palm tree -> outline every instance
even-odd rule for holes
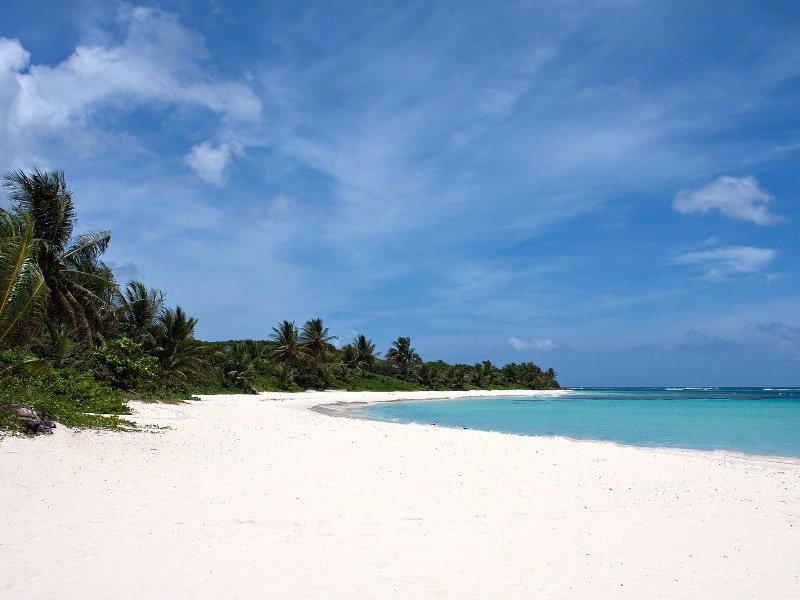
[[[481,363],[476,363],[472,370],[472,382],[478,387],[484,387],[491,386],[496,381],[498,373],[497,370],[489,360],[486,360]]]
[[[441,382],[441,372],[436,363],[423,363],[419,368],[416,374],[418,381],[429,390],[435,388]]]
[[[157,345],[155,337],[158,326],[159,316],[164,312],[164,294],[161,290],[154,288],[149,288],[142,282],[135,280],[130,280],[121,296],[120,318],[123,332],[132,339],[141,343],[145,351],[153,351]]]
[[[351,368],[360,371],[370,370],[374,368],[374,364],[377,357],[375,350],[375,344],[362,334],[356,337],[353,341],[342,348],[342,361]]]
[[[201,358],[202,346],[194,337],[194,329],[198,320],[187,316],[179,305],[174,309],[166,309],[160,314],[155,335],[155,340],[158,346],[156,357],[164,371],[182,380],[186,380],[188,375],[195,373],[206,364]]]
[[[444,376],[447,383],[447,386],[453,389],[463,389],[466,387],[467,379],[467,366],[459,364],[457,365],[452,365],[448,366]]]
[[[38,245],[33,237],[33,222],[27,217],[20,218],[0,209],[0,344],[9,336],[20,330],[27,321],[42,314],[45,306],[47,289],[44,276],[38,266],[37,255]]]
[[[68,323],[73,326],[79,338],[86,343],[92,343],[92,334],[98,332],[110,310],[109,299],[113,297],[116,287],[111,269],[100,260],[110,241],[110,233],[101,231],[90,231],[72,238],[76,217],[71,193],[66,184],[63,172],[57,171],[48,172],[35,169],[30,176],[19,170],[4,175],[4,186],[9,192],[9,198],[17,214],[32,221],[34,238],[38,241],[37,260],[48,290],[47,314],[54,324]]]
[[[257,392],[250,382],[253,376],[256,358],[247,343],[242,341],[236,341],[225,347],[222,353],[223,363],[222,368],[226,379],[236,386],[244,389],[252,393]]]
[[[360,370],[358,352],[354,344],[350,343],[341,348],[340,357],[343,364],[347,367],[354,370]]]
[[[369,340],[362,334],[357,337],[354,344],[357,354],[357,361],[359,365],[368,370],[373,368],[374,363],[378,355],[375,351],[375,344],[370,340]]]
[[[358,335],[353,341],[341,348],[340,357],[341,362],[345,369],[339,373],[338,378],[347,381],[355,375],[360,376],[366,371],[373,369],[376,358],[375,345],[372,341],[367,339],[364,335]]]
[[[269,336],[269,340],[275,343],[277,347],[269,354],[272,358],[282,363],[291,369],[297,363],[301,356],[299,333],[294,323],[286,320],[285,320],[276,327],[272,328],[273,333]]]
[[[556,378],[558,373],[552,368],[548,368],[542,375],[544,382],[544,387],[548,389],[560,389],[560,386]]]
[[[311,358],[314,368],[317,369],[319,364],[324,358],[327,352],[335,349],[331,341],[337,339],[336,336],[329,335],[329,329],[324,326],[321,318],[315,318],[307,321],[304,325],[299,337],[300,341],[300,345],[304,352]]]
[[[501,370],[502,374],[509,383],[514,383],[518,382],[519,378],[519,366],[515,363],[508,363],[503,366]]]
[[[46,357],[49,361],[52,367],[59,368],[64,366],[69,363],[75,363],[78,358],[76,354],[76,344],[71,336],[71,332],[67,324],[57,326],[50,321],[45,319],[44,323],[45,333],[40,339],[34,341],[34,347],[38,347],[38,353]]]
[[[407,376],[412,365],[421,362],[421,358],[411,346],[411,342],[410,337],[400,337],[392,343],[392,347],[388,350],[386,357],[389,362],[400,366],[400,371],[403,376]]]

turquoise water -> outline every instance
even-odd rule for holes
[[[736,451],[747,454],[800,457],[800,388],[583,388],[557,396],[505,397],[371,404],[357,411],[356,416],[385,421],[429,424],[537,436],[562,436],[575,439],[609,441],[634,446]]]

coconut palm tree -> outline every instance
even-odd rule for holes
[[[341,350],[341,359],[344,364],[351,368],[362,372],[373,368],[377,356],[375,350],[375,344],[362,334],[357,336],[351,343],[344,346]]]
[[[442,376],[442,372],[436,363],[422,363],[416,373],[416,376],[419,382],[428,389],[433,389],[440,383]]]
[[[331,342],[337,337],[329,335],[329,329],[324,326],[321,318],[315,318],[307,321],[304,325],[300,334],[300,345],[302,349],[310,358],[315,369],[318,369],[319,364],[324,358],[327,352],[335,349]]]
[[[155,336],[158,328],[159,318],[164,310],[164,294],[161,290],[154,288],[149,288],[142,282],[135,280],[130,280],[121,296],[120,320],[123,333],[132,339],[142,344],[143,349],[148,352],[152,352],[157,346]]]
[[[444,376],[447,386],[453,389],[463,389],[466,387],[468,374],[466,365],[457,364],[448,366],[445,372]]]
[[[421,358],[411,346],[411,342],[410,337],[400,337],[393,342],[391,347],[386,354],[386,358],[391,364],[399,365],[400,371],[403,376],[407,376],[412,366],[416,363],[421,362]]]
[[[46,301],[47,288],[43,274],[39,268],[37,258],[38,245],[33,237],[33,222],[29,218],[16,216],[0,209],[0,343],[4,342],[8,337],[21,330],[28,321],[43,314]]]
[[[341,348],[340,357],[341,362],[348,368],[354,370],[360,370],[359,361],[359,356],[354,344],[350,343]]]
[[[285,320],[276,327],[271,328],[273,333],[269,336],[269,340],[275,343],[276,347],[270,353],[270,357],[282,363],[291,369],[297,364],[302,356],[300,345],[299,332],[293,322]]]
[[[235,341],[225,347],[222,353],[223,364],[222,368],[226,379],[237,387],[242,388],[252,393],[257,393],[257,390],[253,387],[251,383],[254,373],[256,358],[247,343],[243,341]]]
[[[110,241],[110,233],[102,231],[89,231],[73,238],[76,215],[72,199],[72,193],[67,187],[63,172],[57,171],[48,172],[36,169],[29,175],[20,170],[4,175],[4,183],[15,212],[33,223],[33,237],[38,241],[37,260],[48,290],[47,315],[54,324],[68,323],[73,326],[79,339],[91,344],[93,335],[100,332],[105,318],[112,311],[108,301],[115,295],[116,286],[111,269],[100,260]]]
[[[548,368],[542,375],[543,381],[543,386],[547,389],[560,389],[560,386],[557,380],[557,375],[556,371],[552,368]]]
[[[193,374],[206,365],[202,358],[202,346],[194,337],[194,329],[198,320],[187,316],[179,305],[174,309],[170,308],[162,311],[159,317],[155,334],[155,340],[158,346],[156,356],[162,368],[168,373],[182,380],[186,380],[188,375]]]
[[[513,383],[517,383],[519,380],[519,366],[515,363],[508,363],[503,366],[501,370],[502,374],[508,382]]]
[[[363,369],[369,370],[373,368],[374,363],[378,355],[375,351],[375,344],[361,333],[354,341],[353,345],[356,351],[356,364]]]
[[[473,367],[471,372],[472,376],[472,383],[478,387],[484,387],[491,386],[498,379],[499,372],[489,360],[486,360],[481,363],[476,363]]]

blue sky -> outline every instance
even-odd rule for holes
[[[265,338],[279,321],[321,317],[343,343],[363,332],[383,350],[399,335],[407,335],[424,359],[471,363],[488,358],[497,363],[531,361],[556,370],[563,385],[800,385],[800,35],[800,3],[787,1],[648,1],[268,2],[163,1],[156,4],[63,1],[55,9],[4,1],[0,36],[0,169],[63,168],[79,209],[79,229],[111,229],[112,243],[107,257],[122,281],[140,278],[199,319],[198,334],[202,339]]]

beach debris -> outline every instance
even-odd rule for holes
[[[139,426],[143,429],[160,430],[158,431],[167,430],[172,430],[172,427],[168,425],[150,424],[144,424]]]
[[[40,433],[51,433],[56,425],[50,418],[28,407],[17,407],[16,412],[19,420],[25,427],[27,434],[32,435]]]

